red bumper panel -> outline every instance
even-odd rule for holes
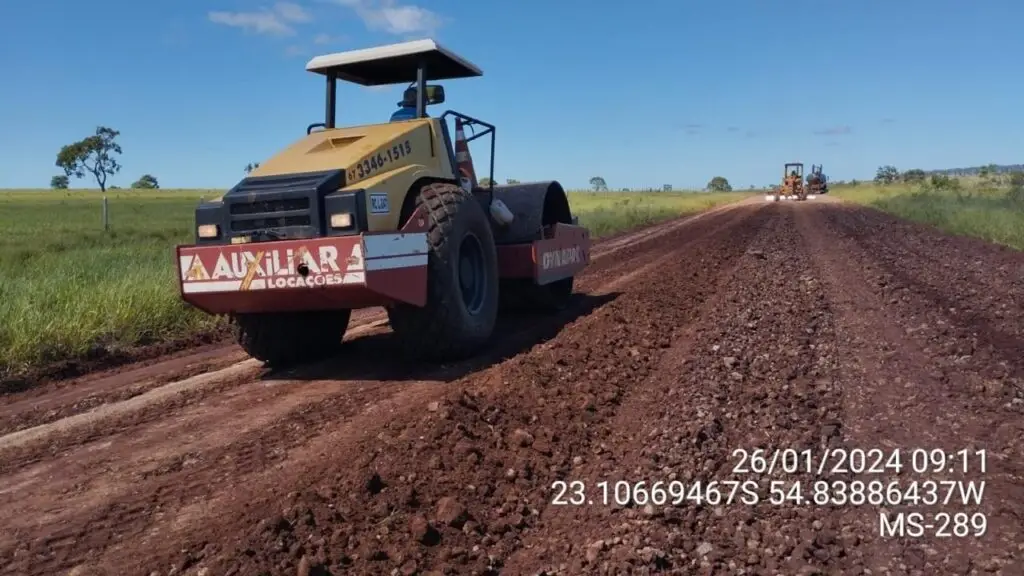
[[[537,284],[543,285],[576,275],[589,264],[591,244],[588,229],[579,226],[564,224],[555,224],[552,237],[525,244],[506,245],[498,246],[498,255],[501,278],[533,278]]]
[[[534,266],[534,276],[537,284],[544,285],[555,281],[574,276],[584,269],[589,264],[591,244],[588,230],[583,227],[559,223],[555,225],[553,237],[533,242]]]
[[[422,306],[426,301],[427,243],[425,233],[405,234],[367,234],[358,236],[215,246],[177,246],[180,290],[183,300],[211,314],[295,311],[367,307],[399,301]]]

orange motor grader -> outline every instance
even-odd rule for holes
[[[807,200],[807,190],[804,184],[803,169],[804,165],[801,163],[786,163],[784,167],[783,177],[781,185],[775,189],[774,194],[770,197],[772,201],[787,200],[796,200],[800,201]]]

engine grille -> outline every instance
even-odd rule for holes
[[[320,204],[320,198],[344,185],[344,171],[333,170],[322,172],[278,175],[246,178],[224,196],[230,230],[235,233],[252,233],[258,236],[260,232],[266,232],[274,238],[307,238],[321,235],[324,227]]]
[[[237,232],[250,232],[260,230],[269,230],[299,226],[309,226],[312,224],[310,216],[294,216],[274,218],[266,218],[251,220],[232,221],[231,226],[232,231]]]
[[[249,203],[244,203],[232,204],[229,212],[233,215],[245,215],[267,213],[308,210],[310,207],[310,201],[309,197],[278,200],[257,201]]]

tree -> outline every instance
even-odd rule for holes
[[[509,185],[516,185],[520,184],[520,181],[516,179],[506,179],[506,184]]]
[[[898,180],[900,174],[896,167],[891,165],[886,165],[878,168],[876,172],[875,182],[881,184],[892,184]]]
[[[101,126],[96,128],[95,134],[87,137],[80,141],[62,147],[57,156],[56,165],[65,171],[65,175],[69,177],[84,178],[87,172],[93,175],[102,192],[106,190],[106,183],[108,176],[115,174],[119,171],[121,167],[112,155],[121,154],[122,150],[115,140],[120,133],[110,128]]]
[[[489,187],[492,183],[492,182],[491,178],[487,177],[483,178],[479,180],[479,185],[481,188],[485,188]]]
[[[254,162],[256,163],[250,163],[245,166],[244,171],[248,174],[257,169],[261,166],[259,162]]]
[[[1001,180],[1004,180],[1002,173],[1004,172],[999,165],[993,164],[988,165],[980,168],[979,175],[984,184],[991,186],[998,186]]]
[[[931,175],[930,180],[931,186],[937,189],[944,190],[955,190],[959,188],[960,184],[959,180],[952,178],[946,174],[937,173]]]
[[[606,182],[604,178],[599,176],[594,176],[589,181],[590,185],[594,188],[595,191],[607,191],[608,189]]]
[[[1009,175],[1009,179],[1008,179],[1010,187],[1017,187],[1024,188],[1024,172],[1020,171],[1012,171]]]
[[[927,175],[923,170],[919,169],[912,169],[904,172],[902,176],[902,181],[909,183],[917,183],[922,182],[926,179]]]
[[[728,192],[732,191],[732,188],[728,181],[725,177],[715,176],[709,182],[706,187],[708,191],[717,192]]]
[[[1016,204],[1024,206],[1024,172],[1018,171],[1012,171],[1009,175],[1009,189],[1006,194],[1007,199]]]
[[[158,189],[159,185],[157,180],[153,175],[145,174],[130,186],[133,189]]]
[[[50,186],[54,189],[67,189],[69,186],[69,179],[67,175],[56,175],[51,178]]]

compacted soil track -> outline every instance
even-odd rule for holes
[[[938,233],[836,202],[762,204],[749,202],[602,243],[578,285],[579,299],[559,318],[505,317],[491,351],[472,361],[442,366],[403,365],[389,361],[388,329],[376,311],[362,314],[341,357],[281,374],[268,373],[230,348],[213,348],[154,364],[7,396],[0,403],[0,574],[283,575],[372,574],[1023,574],[1024,568],[1024,259],[1019,253]],[[880,515],[895,521],[901,513],[921,513],[922,537],[881,536]],[[801,458],[770,472],[759,470],[785,449]],[[747,458],[745,474],[737,450],[763,448],[765,461]],[[644,484],[634,502],[615,483]],[[875,504],[870,486],[891,486]],[[866,451],[867,462],[841,456]],[[966,473],[958,450],[969,454]]]

